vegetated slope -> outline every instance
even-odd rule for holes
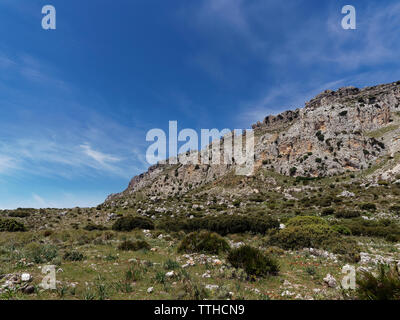
[[[368,180],[394,180],[400,171],[400,165],[396,163],[400,156],[400,80],[398,82],[360,89],[353,87],[346,87],[334,91],[326,90],[307,103],[304,108],[284,112],[275,116],[268,116],[262,121],[252,125],[255,135],[255,172],[254,179],[271,180],[271,176],[265,176],[264,170],[282,175],[300,177],[330,177],[349,172],[360,174]],[[219,189],[228,181],[233,182],[233,187],[237,188],[236,192],[246,192],[248,178],[233,177],[236,165],[188,165],[159,163],[150,167],[148,171],[133,178],[126,190],[118,194],[112,194],[106,199],[105,206],[124,206],[143,197],[162,197],[181,196],[194,190],[211,189]]]
[[[252,176],[238,176],[234,171],[237,165],[155,165],[147,172],[134,178],[125,192],[108,197],[106,202],[94,208],[52,209],[21,208],[14,210],[0,210],[0,299],[299,299],[398,299],[399,273],[395,267],[400,265],[400,171],[398,146],[399,128],[399,82],[361,90],[350,88],[324,92],[306,104],[305,108],[268,117],[253,126],[255,134],[256,168]],[[40,285],[44,275],[41,268],[44,264],[57,265],[57,290],[41,290]],[[357,270],[357,290],[343,290],[340,286],[344,262]]]

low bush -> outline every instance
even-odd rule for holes
[[[48,237],[52,235],[53,233],[53,231],[51,230],[46,230],[43,232],[43,236],[46,237]]]
[[[63,257],[64,260],[67,261],[82,261],[84,259],[84,255],[81,253],[77,251],[66,251]]]
[[[395,222],[390,220],[367,220],[360,218],[348,220],[343,220],[339,223],[346,227],[351,231],[352,235],[359,236],[363,236],[380,237],[384,238],[389,235],[400,236],[400,229],[399,225]]]
[[[233,267],[238,268],[244,269],[247,274],[253,276],[259,277],[263,277],[269,275],[276,275],[279,271],[279,265],[277,261],[260,250],[246,245],[239,248],[232,250],[229,254],[227,258],[229,262]]]
[[[118,247],[119,250],[128,251],[137,251],[142,249],[145,250],[149,250],[151,247],[147,242],[143,240],[139,240],[135,241],[126,240],[122,242]]]
[[[13,219],[0,219],[0,232],[21,232],[26,231],[26,228],[23,223],[17,221]]]
[[[164,268],[167,270],[173,270],[178,269],[180,268],[180,264],[176,261],[171,259],[168,259],[164,264]]]
[[[201,252],[213,254],[219,254],[220,252],[224,252],[229,251],[230,248],[228,242],[218,234],[206,231],[202,231],[198,232],[193,232],[187,235],[181,242],[178,248],[178,252],[183,252],[190,253]]]
[[[361,277],[357,277],[357,291],[356,291],[358,299],[365,300],[400,300],[400,274],[399,270],[397,266],[391,268],[390,266],[380,265],[379,268],[379,272],[376,276],[371,272],[365,271],[361,273]]]
[[[396,242],[400,242],[400,235],[396,234],[398,235],[394,234],[388,234],[385,238],[386,241],[396,243]]]
[[[347,227],[340,224],[336,224],[338,225],[333,225],[331,226],[333,230],[334,230],[339,233],[339,234],[348,236],[352,235],[351,230]]]
[[[328,240],[332,237],[336,237],[338,233],[328,225],[320,224],[306,224],[308,225],[289,226],[270,236],[269,240],[269,244],[278,246],[282,248],[287,249],[316,248],[320,248],[323,241]]]
[[[324,220],[318,217],[306,216],[301,216],[290,219],[287,223],[287,227],[275,233],[271,234],[268,240],[268,245],[275,245],[285,249],[319,248],[341,255],[345,261],[354,262],[358,262],[360,259],[360,249],[355,241],[351,239],[342,237],[345,235],[351,235],[351,231],[348,227],[338,224],[331,226]]]
[[[83,229],[89,231],[93,231],[97,230],[102,231],[107,230],[107,227],[100,225],[92,223],[88,223],[87,225],[83,227]]]
[[[361,250],[356,241],[352,239],[339,237],[332,237],[332,238],[325,240],[321,243],[321,248],[329,251],[335,254],[341,255],[343,260],[350,263],[355,263],[359,262],[361,257],[360,254]]]
[[[19,208],[15,210],[13,210],[8,212],[8,216],[11,217],[25,218],[30,216],[31,214],[35,212],[35,209],[25,209]]]
[[[400,206],[398,205],[393,205],[395,206],[391,206],[389,209],[390,211],[396,213],[396,214],[400,214]]]
[[[113,224],[112,229],[118,231],[130,231],[134,229],[146,229],[153,230],[154,228],[154,223],[148,218],[137,216],[133,216],[129,215],[129,216],[122,217],[120,218]]]
[[[170,219],[162,221],[158,226],[158,228],[171,232],[177,232],[181,231],[190,232],[202,230],[206,230],[217,233],[223,236],[228,234],[247,233],[245,232],[264,234],[271,229],[279,229],[279,222],[275,219],[267,217],[259,218],[261,217],[241,216],[221,216],[219,217],[214,217],[196,218],[188,220],[178,219]]]
[[[373,203],[362,203],[364,204],[360,204],[360,208],[361,210],[374,211],[377,209],[376,205]]]
[[[323,210],[322,209],[321,215],[324,216],[333,215],[335,212],[336,211],[332,208],[327,208]]]
[[[316,205],[320,207],[330,207],[332,203],[333,199],[330,197],[325,197],[327,198],[323,198],[316,201]]]
[[[313,216],[296,216],[296,217],[289,219],[286,224],[286,228],[271,234],[268,241],[270,245],[275,245],[285,249],[299,249],[309,247],[317,248],[321,247],[322,242],[338,236],[338,234],[335,230],[331,228],[325,220],[319,217]]]
[[[31,260],[36,263],[43,263],[52,262],[57,256],[58,258],[58,250],[56,246],[52,245],[44,244],[46,245],[35,243],[30,243],[25,249],[27,253],[27,257]]]
[[[139,262],[134,262],[136,263],[131,264],[130,268],[125,272],[125,283],[129,283],[133,281],[134,282],[142,280],[147,272],[148,271],[146,266],[143,264]]]
[[[334,214],[335,217],[339,219],[340,218],[348,219],[360,217],[360,212],[356,211],[349,211],[343,210],[345,211],[339,211]]]
[[[322,225],[328,225],[327,221],[319,217],[315,216],[297,216],[293,218],[292,218],[287,221],[287,226],[301,226],[313,224]]]

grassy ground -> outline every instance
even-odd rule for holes
[[[28,228],[26,232],[0,232],[0,299],[341,299],[345,298],[339,284],[343,277],[342,268],[345,264],[376,270],[379,261],[395,263],[400,260],[399,242],[400,228],[400,188],[398,184],[366,185],[361,178],[350,174],[334,177],[305,181],[261,171],[259,176],[248,178],[227,177],[223,187],[214,186],[191,192],[179,198],[158,199],[136,198],[123,207],[100,206],[96,208],[54,209],[25,209],[0,212],[0,219],[13,219],[22,223]],[[203,253],[187,254],[178,252],[178,247],[185,235],[184,231],[168,232],[158,227],[159,222],[167,216],[178,224],[178,219],[190,220],[192,216],[200,218],[231,215],[278,219],[284,225],[293,217],[305,215],[322,217],[330,226],[339,225],[349,227],[352,232],[341,236],[345,243],[355,242],[366,259],[348,262],[342,255],[329,250],[311,254],[308,248],[284,249],[270,245],[270,234],[259,234],[245,233],[223,235],[233,249],[241,243],[258,248],[278,261],[280,268],[279,274],[251,279],[243,270],[234,268],[227,260],[227,252],[216,255]],[[110,228],[117,218],[129,214],[145,216],[154,221],[156,227],[153,231],[136,230],[121,233]],[[9,290],[5,286],[8,275],[18,275],[28,272],[32,277],[33,294],[22,293],[19,289],[23,284],[18,284]],[[44,276],[41,271],[42,266],[56,265],[57,290],[44,290],[39,286]],[[144,240],[149,244],[150,250],[124,251],[119,249],[119,245],[126,240]],[[328,273],[337,280],[338,287],[330,288],[324,280]],[[345,218],[335,215],[344,211],[358,212],[359,217]],[[86,226],[92,224],[103,227],[107,230],[85,230]],[[75,252],[78,261],[69,261],[67,253]],[[340,196],[345,190],[351,196]],[[370,226],[364,227],[364,221],[370,221]]]
[[[192,254],[194,266],[182,267],[190,258],[184,254],[177,254],[178,239],[168,238],[160,239],[157,231],[144,235],[142,231],[119,233],[111,231],[87,231],[68,230],[57,232],[40,240],[43,245],[54,246],[58,252],[50,262],[32,263],[32,254],[31,239],[38,239],[37,233],[3,234],[1,246],[1,270],[2,274],[13,273],[28,273],[32,275],[36,293],[30,295],[22,294],[18,290],[2,292],[0,299],[193,299],[197,298],[224,299],[342,299],[341,289],[329,288],[323,279],[328,273],[332,275],[340,282],[343,276],[341,270],[345,262],[314,256],[305,250],[295,251],[272,250],[273,254],[279,262],[281,270],[277,276],[270,276],[249,281],[244,273],[233,268],[226,262],[226,254],[217,255]],[[377,239],[369,239],[369,243],[364,245],[364,250],[398,258],[398,247]],[[56,264],[57,290],[42,290],[39,285],[43,277],[40,267],[46,264]],[[134,252],[118,250],[118,245],[123,239],[145,239],[151,246],[151,250],[141,250]],[[239,239],[253,246],[267,250],[269,247],[263,246],[264,238],[260,236],[241,235]],[[73,249],[85,255],[82,261],[66,261],[62,259],[65,252]],[[207,284],[219,286],[214,289],[204,289]],[[239,237],[231,235],[228,239],[234,242]],[[165,275],[174,270],[174,275],[170,277]],[[153,287],[153,291],[149,293],[149,287]]]

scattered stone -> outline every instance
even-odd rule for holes
[[[355,194],[346,190],[345,189],[342,193],[337,196],[338,197],[354,197],[355,195]]]
[[[25,294],[30,294],[34,293],[35,289],[35,287],[33,285],[29,285],[27,286],[21,291]]]
[[[287,296],[293,296],[295,293],[288,291],[290,290],[286,290],[282,292],[281,295],[282,297]]]
[[[336,279],[332,276],[333,275],[327,274],[325,278],[322,280],[329,286],[327,287],[336,288],[337,284],[337,283]]]
[[[289,287],[287,286],[292,286],[291,282],[290,282],[287,280],[285,280],[283,284],[284,286]]]
[[[21,274],[21,281],[24,282],[30,282],[32,280],[32,276],[28,273],[25,273]]]
[[[232,248],[240,248],[240,247],[245,245],[245,243],[243,242],[236,242],[230,241],[230,244]]]
[[[218,266],[221,265],[222,265],[222,261],[218,259],[214,259],[213,262],[213,264]]]
[[[220,287],[217,285],[207,284],[205,287],[206,289],[211,290],[216,290]]]

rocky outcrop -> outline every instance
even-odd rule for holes
[[[299,117],[300,109],[297,109],[293,111],[289,110],[277,115],[277,116],[270,115],[264,118],[263,122],[256,122],[258,123],[252,125],[253,130],[254,129],[263,128],[267,128],[270,130],[278,130],[288,125],[294,121]]]
[[[369,168],[387,156],[394,157],[400,150],[400,80],[398,82],[360,89],[353,87],[345,87],[336,91],[326,90],[305,104],[304,108],[284,112],[275,116],[271,115],[253,125],[255,136],[255,154],[256,168],[270,169],[285,175],[315,177],[331,176],[350,171],[359,171]],[[200,165],[171,165],[160,163],[150,167],[148,171],[133,178],[124,193],[109,196],[106,202],[112,202],[127,195],[142,193],[146,196],[160,194],[171,196],[181,194],[200,187],[206,183],[215,182],[235,169],[236,164]]]

